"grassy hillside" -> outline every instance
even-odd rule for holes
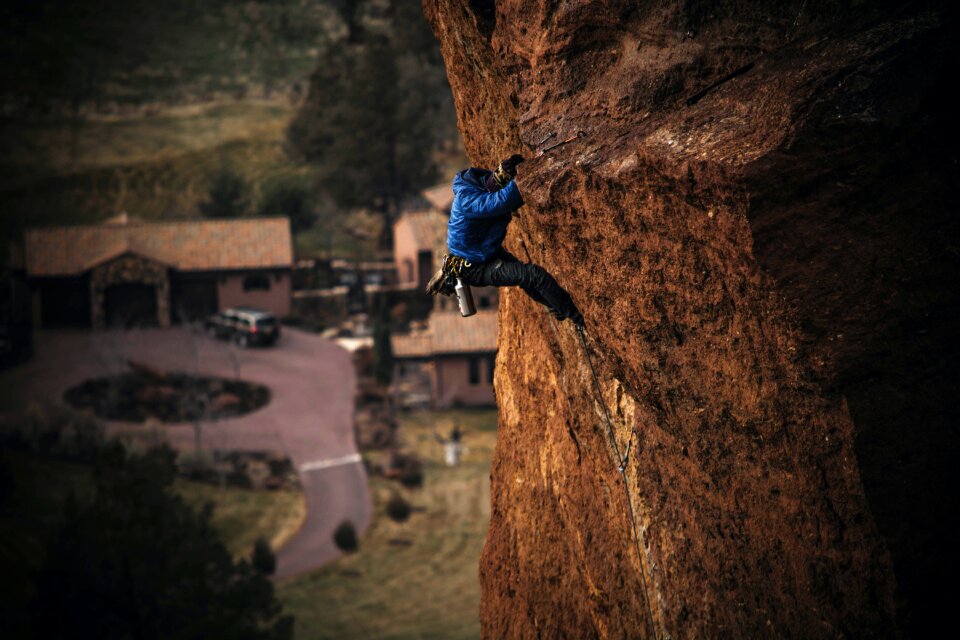
[[[123,212],[146,219],[198,217],[213,175],[226,168],[240,175],[249,186],[250,210],[254,210],[266,186],[293,178],[315,185],[317,169],[289,160],[287,129],[305,95],[321,49],[328,43],[344,41],[347,27],[333,3],[298,0],[263,0],[240,3],[217,0],[118,3],[107,0],[79,3],[57,0],[40,4],[17,0],[0,9],[0,58],[9,62],[0,72],[0,243],[5,247],[30,226],[96,222]],[[367,259],[377,256],[378,229],[338,211],[313,188],[316,227],[294,238],[297,255]],[[407,38],[411,44],[432,36],[420,22],[418,1],[403,3],[404,29],[420,28]],[[387,2],[370,1],[358,14],[371,26],[385,22]],[[435,150],[435,161],[442,167],[465,164],[461,147]],[[433,123],[448,137],[454,118]],[[368,241],[352,233],[356,225],[366,226]],[[445,81],[434,87],[448,99]],[[7,251],[1,252],[0,267],[7,263]],[[361,162],[353,163],[361,173],[368,170]]]
[[[52,177],[80,174],[116,166],[156,163],[173,160],[185,154],[211,150],[232,142],[265,140],[280,141],[293,109],[286,100],[246,100],[173,107],[154,112],[121,117],[103,116],[89,119],[77,128],[63,120],[28,123],[2,123],[0,129],[8,153],[1,161],[0,188],[9,189],[27,186]]]
[[[288,160],[283,150],[285,125],[293,111],[281,103],[247,102],[168,111],[159,115],[87,122],[74,134],[65,123],[9,126],[2,132],[13,151],[2,165],[0,188],[8,214],[29,225],[76,222],[103,219],[124,210],[145,219],[197,214],[197,204],[206,194],[209,177],[223,166],[240,172],[256,189],[267,178],[305,172]]]
[[[56,224],[73,224],[103,220],[124,211],[146,220],[200,216],[199,205],[207,196],[212,175],[226,167],[240,174],[250,186],[251,204],[255,207],[265,186],[275,180],[298,176],[310,181],[311,167],[291,161],[286,152],[286,128],[294,110],[287,101],[250,100],[165,109],[157,114],[95,119],[74,130],[68,122],[0,125],[0,135],[12,152],[0,160],[0,239],[4,244],[26,227]],[[360,241],[347,231],[355,217],[324,217],[325,207],[317,204],[318,226],[294,239],[298,255],[334,255],[347,258],[372,256],[376,251],[373,241]],[[371,229],[371,238],[376,238],[378,229]]]
[[[313,69],[317,46],[327,37],[343,29],[342,22],[328,3],[299,0],[251,0],[240,3],[227,0],[129,0],[120,3],[113,0],[49,0],[40,4],[29,0],[11,0],[0,7],[0,56],[7,64],[0,66],[0,97],[7,113],[85,112],[91,109],[99,111],[159,103],[172,104],[223,97],[262,96],[291,91]]]

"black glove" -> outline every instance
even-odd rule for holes
[[[523,155],[515,154],[502,161],[494,174],[495,180],[500,187],[504,186],[516,176],[516,167],[524,161]]]
[[[500,163],[500,168],[512,178],[516,176],[516,168],[520,163],[524,162],[524,157],[519,154],[514,154]]]

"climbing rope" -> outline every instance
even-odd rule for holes
[[[648,592],[644,560],[641,550],[640,538],[637,528],[631,499],[628,487],[626,471],[632,442],[632,438],[628,441],[625,453],[621,456],[614,427],[600,387],[599,382],[586,342],[582,326],[576,326],[577,331],[591,374],[598,401],[602,407],[613,448],[618,461],[618,470],[621,476],[628,508],[628,513],[641,575],[641,584],[648,613],[648,619],[651,633],[654,640],[658,640],[658,635],[652,611],[651,601]]]

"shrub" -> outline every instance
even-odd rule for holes
[[[244,489],[250,489],[254,488],[254,484],[247,472],[245,466],[238,464],[233,469],[226,477],[226,482],[229,486]]]
[[[62,456],[68,459],[80,462],[94,462],[99,451],[104,445],[105,437],[103,426],[96,418],[85,412],[71,412],[70,420],[62,428],[60,442],[60,452]]]
[[[420,488],[423,484],[423,471],[421,461],[416,457],[412,455],[402,455],[397,462],[400,470],[398,476],[400,483],[404,486],[410,488]]]
[[[221,218],[238,217],[244,215],[249,206],[249,188],[243,177],[231,169],[223,168],[211,177],[207,200],[200,204],[201,211],[206,218]]]
[[[62,522],[51,536],[36,577],[36,589],[28,608],[33,624],[31,637],[65,638],[69,637],[248,638],[291,639],[293,619],[284,614],[269,580],[246,561],[235,562],[210,523],[210,507],[197,513],[170,489],[175,474],[173,450],[160,448],[141,456],[128,456],[120,445],[112,442],[100,452],[93,476],[95,492],[92,499],[83,503],[71,497],[64,506]]]
[[[386,513],[391,519],[397,522],[403,522],[408,519],[412,510],[410,503],[403,498],[400,494],[394,493],[386,504]]]
[[[177,465],[182,476],[193,481],[215,483],[218,478],[214,465],[213,455],[206,451],[187,451],[180,453],[177,461]]]
[[[257,210],[258,216],[274,216],[281,215],[290,218],[292,231],[296,232],[308,230],[314,225],[315,216],[311,208],[311,198],[310,189],[303,178],[295,177],[275,180],[267,184],[265,188]]]
[[[9,467],[9,463],[6,458],[2,449],[0,449],[0,505],[6,505],[9,498],[13,495],[16,488],[16,482],[13,473]]]
[[[343,551],[349,553],[355,552],[358,548],[358,537],[354,525],[348,521],[343,521],[336,529],[333,534],[333,539],[336,546]]]
[[[269,544],[264,538],[260,537],[255,542],[251,558],[251,565],[260,573],[266,576],[273,575],[276,569],[276,557]]]

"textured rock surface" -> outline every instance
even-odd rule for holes
[[[958,260],[956,127],[946,98],[949,79],[957,77],[951,18],[930,5],[805,2],[591,2],[424,0],[425,12],[440,39],[469,156],[480,167],[518,150],[533,157],[538,142],[552,132],[559,141],[583,130],[585,138],[521,166],[518,182],[528,204],[513,224],[507,245],[520,257],[543,264],[570,290],[587,318],[588,338],[621,451],[631,442],[627,489],[642,538],[640,559],[632,542],[627,502],[577,335],[514,290],[500,299],[501,332],[496,378],[501,430],[492,473],[492,522],[481,564],[483,630],[486,637],[774,637],[849,637],[919,635],[948,611],[948,596],[931,582],[956,566],[952,538],[957,524],[956,423]],[[689,104],[699,91],[738,69],[743,72]]]

